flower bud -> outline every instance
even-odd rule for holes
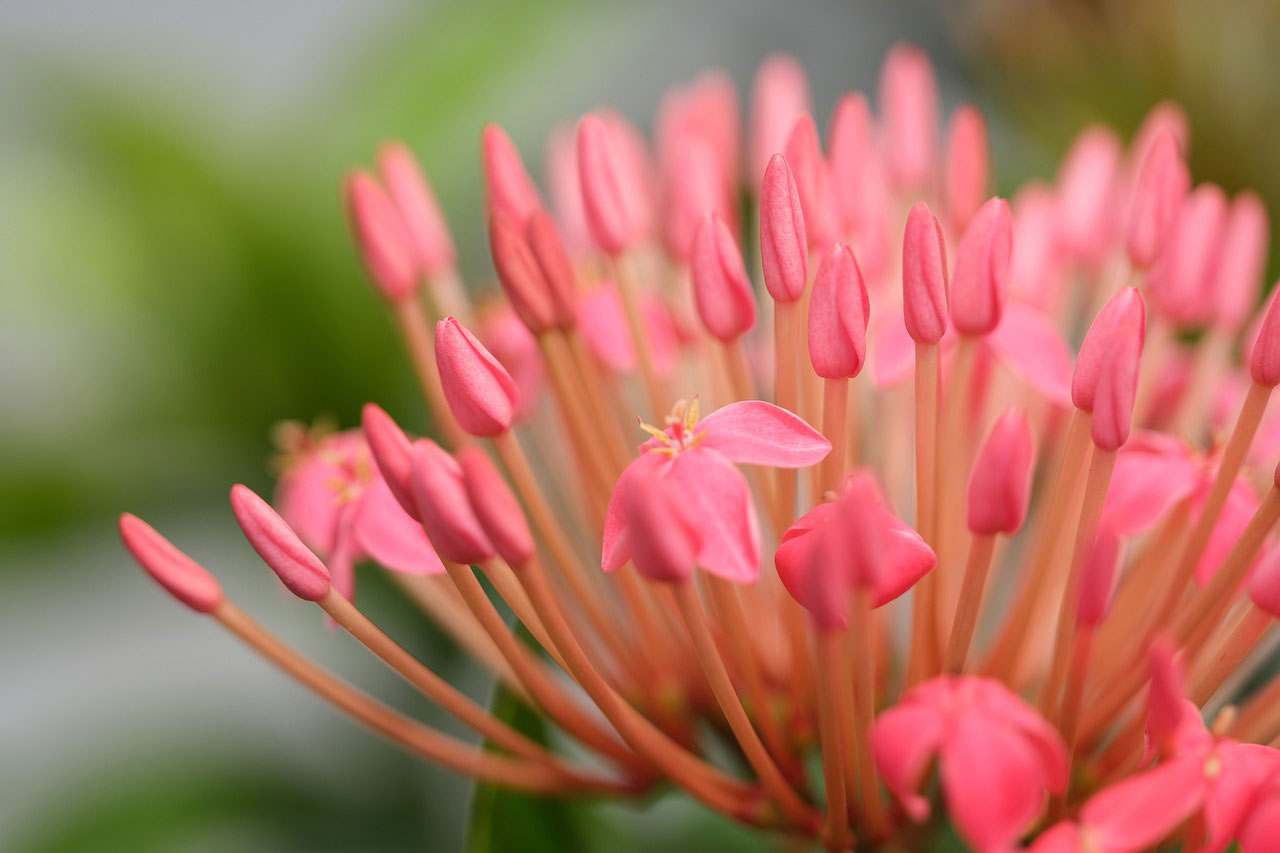
[[[518,388],[508,373],[477,339],[454,318],[448,317],[440,320],[436,327],[435,352],[443,393],[455,418],[463,429],[475,436],[492,437],[509,430],[518,402]]]
[[[1057,178],[1059,215],[1063,238],[1070,251],[1091,266],[1101,263],[1115,238],[1115,229],[1119,223],[1113,211],[1117,201],[1120,166],[1123,154],[1120,141],[1111,129],[1101,126],[1089,126],[1077,136],[1066,156]]]
[[[571,328],[576,322],[577,291],[574,271],[557,227],[549,214],[540,209],[531,215],[525,229],[525,236],[528,246],[536,259],[549,293],[555,325],[563,329]]]
[[[1212,320],[1215,312],[1215,295],[1213,288],[1227,220],[1227,199],[1225,193],[1216,185],[1206,184],[1198,187],[1186,196],[1179,208],[1168,240],[1149,271],[1147,287],[1153,301],[1153,309],[1176,325],[1186,327],[1205,325]]]
[[[445,219],[429,183],[409,149],[401,142],[388,142],[379,151],[378,164],[381,177],[404,222],[421,268],[429,276],[435,276],[452,269],[456,262],[456,250]]]
[[[238,523],[248,542],[292,594],[304,600],[317,601],[328,593],[331,583],[329,570],[266,501],[245,486],[237,484],[231,489],[231,504]]]
[[[895,184],[901,188],[920,188],[927,184],[932,175],[936,158],[939,113],[937,85],[932,65],[923,51],[912,45],[898,44],[891,49],[882,66],[878,101],[886,136],[885,149]]]
[[[536,335],[554,326],[556,318],[548,287],[536,257],[527,243],[522,229],[509,217],[496,210],[490,218],[490,246],[495,269],[505,295],[522,322]]]
[[[1249,582],[1248,591],[1253,604],[1273,617],[1280,618],[1280,546],[1271,549],[1257,565]]]
[[[947,128],[943,167],[943,194],[948,220],[956,231],[962,231],[986,198],[990,181],[989,146],[985,120],[981,112],[971,104],[963,104],[953,113]]]
[[[1280,310],[1277,306],[1277,300],[1273,296],[1266,308],[1249,356],[1250,375],[1254,381],[1267,387],[1274,387],[1280,383]]]
[[[977,535],[1013,534],[1020,528],[1025,518],[1029,499],[1034,452],[1034,442],[1030,426],[1024,413],[1010,408],[994,425],[977,457],[968,485],[967,500],[967,523],[970,531]]]
[[[837,104],[828,131],[828,147],[831,178],[844,232],[861,231],[868,220],[876,215],[866,205],[868,173],[872,170],[872,160],[875,156],[872,131],[872,120],[866,98],[860,93],[846,93]]]
[[[471,508],[494,549],[511,566],[518,567],[534,556],[536,550],[532,535],[520,505],[500,474],[484,451],[472,444],[458,451],[456,458],[462,472],[464,483]]]
[[[620,168],[608,129],[598,116],[588,115],[581,120],[578,126],[576,142],[577,162],[585,215],[594,241],[606,254],[617,255],[626,249],[634,235],[634,224],[631,213],[628,209]]]
[[[119,530],[122,541],[138,563],[154,580],[175,598],[197,612],[208,613],[216,609],[224,599],[220,585],[210,573],[178,549],[146,523],[132,514],[124,513],[119,518]]]
[[[985,203],[973,217],[963,233],[957,247],[951,294],[951,320],[961,334],[977,336],[992,332],[1000,321],[1012,248],[1012,222],[1008,204],[1001,198],[992,198]]]
[[[801,203],[809,249],[823,252],[837,240],[839,235],[838,211],[828,165],[823,155],[815,123],[807,111],[798,117],[787,140],[784,154],[794,176]]]
[[[724,219],[732,216],[729,194],[724,175],[709,144],[700,138],[687,134],[673,146],[664,168],[667,202],[665,237],[667,247],[673,257],[688,261],[691,255],[695,233],[705,213],[714,213]]]
[[[522,226],[533,212],[542,206],[538,193],[524,166],[520,156],[511,139],[499,125],[492,123],[485,125],[482,139],[483,159],[488,198],[488,210],[501,212]]]
[[[943,337],[948,325],[948,290],[946,248],[941,228],[925,202],[921,201],[912,206],[907,219],[903,244],[903,266],[904,320],[908,332],[915,341],[923,343],[935,343]]]
[[[362,409],[362,429],[366,443],[377,467],[392,494],[400,505],[411,518],[417,518],[417,508],[413,496],[411,480],[410,440],[390,416],[380,407],[373,403],[366,403]]]
[[[1213,290],[1217,295],[1216,324],[1222,328],[1233,333],[1244,324],[1257,304],[1259,287],[1265,269],[1269,236],[1269,225],[1265,205],[1254,192],[1245,191],[1238,194],[1231,204]]]
[[[1110,357],[1111,342],[1118,328],[1136,328],[1145,330],[1145,305],[1142,297],[1136,288],[1127,287],[1111,297],[1090,326],[1080,347],[1072,382],[1072,399],[1075,406],[1086,412],[1092,412],[1104,361]]]
[[[755,321],[754,297],[739,248],[727,226],[716,214],[708,212],[703,217],[695,233],[690,260],[690,268],[696,307],[703,324],[712,335],[725,342],[731,342],[752,328]]]
[[[818,376],[829,379],[843,379],[855,377],[861,372],[866,357],[866,334],[869,316],[869,297],[861,271],[851,249],[843,243],[832,246],[821,262],[815,276],[810,302],[808,321],[808,346],[811,363]]]
[[[1167,239],[1179,207],[1189,187],[1190,178],[1177,140],[1171,131],[1163,130],[1154,137],[1140,166],[1128,219],[1126,245],[1132,266],[1145,269],[1153,263]]]
[[[1122,543],[1116,531],[1109,526],[1103,525],[1097,531],[1083,562],[1077,610],[1077,623],[1083,626],[1098,627],[1106,617],[1111,603],[1118,568],[1122,554]]]
[[[1109,451],[1116,451],[1127,441],[1130,430],[1139,374],[1140,361],[1145,335],[1145,321],[1143,316],[1129,311],[1123,321],[1117,325],[1103,356],[1095,392],[1091,429],[1093,441],[1098,448]]]
[[[750,172],[746,179],[752,183],[763,175],[772,157],[782,151],[798,116],[810,109],[809,86],[803,66],[792,56],[774,53],[761,64],[755,78],[751,106],[750,151]]]
[[[793,302],[802,296],[806,284],[808,246],[803,212],[796,183],[786,159],[781,155],[776,155],[769,161],[762,184],[760,218],[762,267],[766,287],[775,300],[781,302]]]
[[[374,284],[384,298],[393,303],[399,302],[411,296],[418,288],[419,274],[411,239],[400,214],[391,199],[372,177],[359,171],[347,180],[345,191],[348,215],[364,265]]]
[[[472,510],[467,495],[460,466],[447,452],[428,439],[414,441],[411,452],[411,478],[415,503],[419,509],[419,520],[436,550],[447,560],[464,565],[481,562],[492,556],[494,550]]]

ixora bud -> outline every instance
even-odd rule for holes
[[[866,333],[869,316],[869,298],[863,276],[851,249],[846,244],[836,244],[824,257],[815,275],[810,304],[808,330],[808,348],[813,369],[821,377],[829,379],[852,378],[861,372],[866,354]]]
[[[749,181],[757,180],[764,172],[771,158],[782,150],[798,116],[810,109],[810,96],[807,78],[803,67],[794,57],[782,54],[773,54],[765,59],[757,73],[752,97],[750,143],[751,172],[747,176]]]
[[[947,219],[956,230],[963,229],[987,196],[989,180],[989,151],[986,124],[981,112],[971,104],[963,104],[953,113],[947,129],[943,169],[943,194]]]
[[[1178,141],[1171,131],[1166,130],[1158,133],[1152,141],[1140,166],[1128,223],[1126,246],[1133,267],[1145,269],[1155,261],[1173,225],[1176,214],[1189,187],[1190,180]]]
[[[839,215],[828,164],[823,155],[814,119],[805,112],[797,120],[788,138],[785,155],[796,182],[805,222],[810,250],[824,251],[837,239],[839,232]]]
[[[482,437],[492,437],[507,431],[512,424],[518,401],[518,388],[508,373],[468,330],[451,316],[438,322],[436,330],[435,353],[444,395],[456,420],[469,434]]]
[[[1268,305],[1249,357],[1249,372],[1254,381],[1261,385],[1272,388],[1280,383],[1280,307],[1277,307],[1277,300],[1273,297]]]
[[[174,546],[145,522],[131,514],[125,513],[119,518],[119,531],[122,541],[138,563],[157,583],[183,604],[198,612],[207,613],[214,611],[224,600],[220,585],[210,573]]]
[[[1096,446],[1104,450],[1116,450],[1126,442],[1130,433],[1146,325],[1142,314],[1128,311],[1115,328],[1103,359],[1096,388],[1091,426],[1093,440]]]
[[[919,343],[936,343],[944,336],[948,325],[948,288],[946,250],[941,227],[924,202],[917,202],[908,213],[903,245],[903,304],[905,325],[911,337]]]
[[[536,551],[532,535],[519,504],[498,471],[483,450],[473,445],[460,448],[456,455],[457,462],[462,472],[467,495],[472,509],[497,553],[512,566],[520,566],[533,557]]]
[[[483,161],[488,194],[488,210],[503,213],[522,225],[542,205],[538,194],[511,139],[501,127],[492,123],[485,126],[482,139]]]
[[[932,65],[922,50],[910,45],[898,44],[887,55],[881,71],[879,98],[890,168],[896,185],[906,188],[919,188],[928,181],[933,172],[938,142],[938,99],[937,84]]]
[[[1089,328],[1081,345],[1073,375],[1071,392],[1074,405],[1082,411],[1092,412],[1099,382],[1105,361],[1110,357],[1112,341],[1118,329],[1127,329],[1130,335],[1136,328],[1140,337],[1145,331],[1145,305],[1141,295],[1136,288],[1128,287],[1112,296]]]
[[[384,298],[393,303],[399,302],[413,295],[419,284],[419,271],[410,237],[400,213],[388,195],[370,175],[361,172],[349,177],[346,186],[347,211],[365,267],[378,290]]]
[[[461,469],[452,456],[430,440],[420,438],[412,447],[412,480],[415,502],[419,509],[419,519],[437,551],[448,560],[463,565],[482,562],[492,556],[494,550],[474,514],[468,500]]]
[[[786,160],[782,155],[776,155],[770,160],[764,175],[761,193],[761,222],[760,231],[762,262],[765,285],[772,297],[778,302],[792,302],[800,299],[806,285],[808,245],[805,220],[796,181]]]
[[[327,594],[331,586],[330,573],[319,559],[265,500],[243,485],[235,485],[231,491],[231,504],[238,523],[250,545],[274,572],[289,591],[303,600],[317,601]]]
[[[713,213],[706,213],[700,223],[694,237],[690,266],[696,307],[703,324],[712,335],[725,342],[733,341],[751,329],[755,321],[755,302],[741,254],[731,232],[721,219]]]
[[[529,248],[536,259],[548,289],[555,325],[560,328],[571,328],[576,322],[577,295],[574,272],[562,240],[554,222],[546,211],[538,210],[530,216],[525,229],[525,237]]]
[[[490,218],[490,245],[493,261],[505,295],[518,316],[531,332],[537,334],[554,326],[557,319],[550,292],[537,258],[526,241],[525,235],[512,219],[496,210]]]
[[[967,518],[970,531],[979,535],[1013,534],[1020,528],[1026,516],[1029,499],[1034,455],[1034,441],[1029,423],[1024,412],[1010,409],[996,422],[979,453],[969,482],[967,501]]]
[[[1002,198],[992,198],[985,203],[973,217],[961,237],[957,248],[951,294],[951,317],[957,331],[966,335],[978,336],[990,333],[1000,322],[1005,296],[1005,288],[1012,250],[1012,221],[1008,205]]]
[[[606,254],[619,255],[626,249],[634,236],[635,225],[620,171],[620,167],[608,129],[598,116],[588,115],[581,120],[578,126],[576,146],[579,178],[586,218],[594,241]]]
[[[378,152],[378,166],[381,177],[404,222],[421,268],[427,276],[434,276],[448,271],[454,267],[456,260],[456,250],[446,222],[438,202],[417,162],[406,145],[399,142],[387,142]]]
[[[411,441],[388,414],[376,404],[368,403],[362,408],[362,430],[371,455],[390,491],[408,515],[417,518],[417,508],[413,496],[411,480]]]
[[[1104,525],[1099,528],[1085,556],[1082,568],[1077,611],[1077,622],[1083,626],[1095,627],[1101,624],[1107,615],[1114,590],[1118,567],[1123,555],[1123,544],[1118,534],[1113,528]]]

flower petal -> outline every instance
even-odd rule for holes
[[[1209,781],[1204,807],[1207,838],[1204,845],[1205,851],[1221,851],[1236,835],[1246,817],[1253,809],[1261,788],[1275,773],[1276,763],[1272,749],[1255,744],[1222,743],[1215,754],[1219,763],[1215,777]]]
[[[1023,303],[1011,302],[1006,305],[999,324],[986,340],[1011,371],[1033,388],[1058,405],[1065,407],[1071,404],[1072,361],[1071,352],[1054,322],[1045,314]]]
[[[385,481],[379,478],[367,488],[359,500],[352,525],[353,536],[360,549],[377,562],[389,570],[411,575],[430,575],[444,573],[444,567],[421,526],[407,515],[395,499]]]
[[[705,434],[701,447],[718,451],[733,462],[787,468],[807,467],[816,464],[830,452],[832,446],[820,433],[798,416],[787,410],[763,401],[752,400],[732,403],[708,415],[699,422],[695,430]]]
[[[814,608],[809,598],[813,587],[807,583],[808,570],[812,567],[815,550],[820,544],[819,532],[829,517],[833,507],[832,503],[821,503],[803,515],[784,533],[774,556],[774,564],[783,586],[796,601],[812,612]]]
[[[1203,800],[1205,787],[1199,758],[1187,758],[1165,762],[1154,769],[1126,779],[1101,791],[1086,802],[1081,812],[1081,821],[1105,848],[1125,850],[1149,849],[1171,833],[1196,811]]]
[[[1215,524],[1196,569],[1196,580],[1202,586],[1207,584],[1250,522],[1259,505],[1259,501],[1248,484],[1239,479],[1232,487],[1218,520]]]
[[[917,532],[886,509],[884,511],[888,518],[885,557],[873,590],[873,607],[879,607],[895,599],[904,593],[937,565],[937,558],[934,552]]]
[[[1043,806],[1046,779],[1041,760],[1026,741],[977,711],[964,711],[954,719],[940,754],[941,777],[949,814],[962,837],[979,851],[1006,850],[1026,830]]]
[[[615,484],[606,513],[603,529],[601,561],[603,572],[614,572],[630,561],[630,548],[628,544],[624,509],[627,505],[629,489],[637,477],[645,476],[656,467],[669,465],[671,461],[658,454],[646,452],[628,465]]]
[[[917,793],[922,783],[930,758],[940,746],[945,728],[945,721],[939,709],[930,703],[906,701],[883,712],[875,719],[871,734],[871,744],[877,767],[886,786],[902,803],[905,811],[916,823],[925,820],[929,813],[928,800]]]
[[[1196,489],[1202,477],[1201,465],[1182,447],[1174,452],[1151,452],[1142,446],[1129,450],[1132,439],[1117,456],[1115,468],[1103,511],[1104,522],[1122,536],[1129,537],[1148,530],[1174,506]]]
[[[685,495],[689,506],[702,533],[697,555],[699,565],[708,572],[737,583],[752,583],[759,577],[761,558],[760,536],[755,509],[745,477],[724,455],[705,446],[695,450],[678,454],[668,475]]]

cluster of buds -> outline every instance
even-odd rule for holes
[[[361,429],[320,437],[295,429],[274,506],[240,485],[230,501],[246,539],[286,586],[487,741],[477,748],[391,710],[293,651],[226,599],[214,577],[132,515],[120,519],[124,542],[152,577],[188,607],[211,616],[321,698],[415,754],[476,779],[551,796],[640,797],[663,783],[742,823],[837,850],[922,839],[920,824],[948,821],[975,850],[1131,851],[1175,840],[1197,849],[1274,850],[1280,829],[1280,679],[1243,693],[1280,616],[1280,546],[1269,542],[1280,515],[1280,417],[1266,414],[1280,371],[1280,308],[1259,306],[1269,223],[1257,197],[1189,181],[1187,123],[1175,105],[1158,105],[1128,146],[1106,128],[1088,127],[1073,144],[1056,179],[993,199],[984,117],[962,105],[941,130],[934,71],[919,49],[896,46],[884,64],[876,113],[858,92],[840,98],[822,145],[799,64],[773,56],[758,71],[745,147],[734,88],[721,73],[702,76],[663,99],[652,142],[616,113],[600,110],[550,140],[547,205],[507,134],[492,124],[482,133],[490,244],[502,295],[474,296],[460,285],[446,220],[407,149],[392,144],[346,184],[351,224],[367,272],[396,317],[433,421],[432,438],[411,438],[377,405],[365,406]],[[376,560],[475,660],[560,732],[550,745],[528,739],[409,655],[353,604],[355,563]],[[733,745],[730,756],[710,748],[713,729]],[[509,627],[496,604],[504,603],[524,630]]]

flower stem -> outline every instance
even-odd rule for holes
[[[973,534],[964,576],[944,662],[944,672],[954,674],[963,673],[965,660],[969,650],[981,607],[982,598],[994,551],[996,539],[993,534]]]

